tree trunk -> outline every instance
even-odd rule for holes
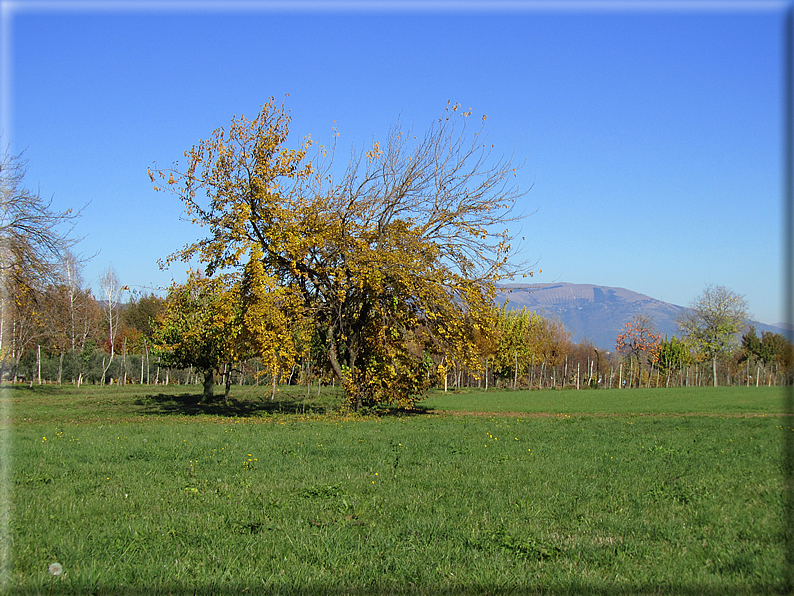
[[[562,383],[562,387],[565,388],[565,384],[567,380],[568,368],[568,356],[566,355],[565,365],[563,378]]]
[[[530,390],[534,384],[534,371],[535,373],[534,367],[535,357],[533,353],[532,358],[531,367],[529,375],[530,375]]]
[[[203,394],[201,402],[204,403],[208,403],[212,401],[214,397],[214,372],[211,368],[210,370],[204,371]]]
[[[717,359],[715,355],[712,359],[713,369],[713,386],[716,387],[718,386],[717,371]]]
[[[125,335],[123,342],[122,368],[121,383],[122,387],[126,385],[127,372],[126,369],[126,348],[127,338]]]
[[[326,340],[330,347],[328,353],[330,363],[334,372],[344,387],[345,375],[342,365],[339,361],[339,356],[337,350],[335,338],[335,329],[334,325],[329,325],[326,334]],[[351,375],[355,364],[355,358],[351,356],[351,360],[348,364]]]
[[[232,380],[232,370],[231,366],[227,364],[225,367],[227,370],[225,377],[225,387],[224,400],[227,405],[228,403],[229,397]]]
[[[515,367],[514,378],[513,389],[516,390],[518,386],[518,366],[517,351],[514,351],[514,361]]]
[[[114,351],[112,343],[111,348],[110,359],[105,367],[105,359],[103,356],[103,363],[102,384],[104,385],[106,375],[112,363],[114,356]]]
[[[630,369],[629,382],[628,384],[630,388],[633,387],[633,369],[634,359],[630,357]]]

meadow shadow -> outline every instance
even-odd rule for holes
[[[199,393],[165,394],[160,393],[136,398],[134,403],[142,407],[142,412],[147,414],[164,415],[184,415],[188,416],[207,415],[229,417],[252,417],[285,414],[328,414],[334,411],[334,407],[328,404],[308,403],[289,398],[281,398],[273,401],[248,399],[240,400],[232,396],[226,402],[222,396],[216,396],[214,400],[206,403],[202,403],[203,394]]]
[[[311,399],[301,399],[291,396],[280,396],[272,401],[268,399],[238,399],[232,396],[226,402],[222,395],[216,395],[214,401],[202,403],[203,394],[198,393],[166,394],[160,393],[135,397],[134,404],[143,408],[139,412],[150,415],[173,415],[192,416],[205,415],[227,417],[255,417],[285,415],[326,415],[347,413],[345,406],[338,401],[319,402]],[[390,418],[395,417],[433,416],[438,415],[425,406],[418,405],[410,409],[397,407],[381,408],[362,408],[359,413],[366,416],[386,417]]]

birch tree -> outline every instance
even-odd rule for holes
[[[100,275],[100,283],[105,309],[106,319],[108,327],[108,334],[107,339],[109,343],[110,356],[108,361],[103,370],[102,377],[102,383],[104,384],[105,378],[114,358],[116,338],[118,333],[119,321],[119,307],[121,300],[122,294],[127,288],[121,285],[115,271],[111,265]]]

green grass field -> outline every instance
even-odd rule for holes
[[[774,388],[659,390],[435,393],[419,413],[358,417],[339,413],[339,394],[305,395],[306,388],[284,390],[274,405],[258,400],[255,388],[234,388],[235,403],[201,407],[186,387],[62,388],[4,389],[12,440],[11,506],[12,568],[3,586],[8,594],[49,594],[48,564],[58,561],[65,571],[54,583],[53,594],[600,594],[737,594],[782,593],[785,568],[781,443],[792,424],[781,413],[782,393]],[[480,415],[451,415],[452,411],[475,411]]]
[[[430,409],[447,410],[526,413],[601,414],[697,414],[720,415],[756,413],[779,414],[785,412],[782,387],[702,387],[698,388],[581,390],[512,391],[508,390],[492,391],[486,393],[475,390],[460,393],[435,391],[422,405]]]

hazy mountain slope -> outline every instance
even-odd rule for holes
[[[610,351],[614,350],[616,336],[622,331],[625,323],[639,313],[652,317],[658,332],[670,335],[680,335],[675,319],[686,308],[666,303],[626,289],[586,284],[557,283],[546,286],[506,285],[496,298],[501,303],[507,300],[509,309],[520,309],[524,307],[542,314],[555,315],[561,319],[567,329],[573,333],[573,342],[578,342],[586,338],[599,348]]]
[[[497,300],[501,305],[507,299],[509,309],[519,309],[523,307],[539,313],[559,317],[568,331],[573,332],[573,341],[577,343],[586,338],[599,348],[610,351],[614,350],[616,337],[623,330],[625,323],[633,318],[636,313],[652,317],[656,330],[662,334],[681,336],[676,319],[686,308],[661,301],[628,289],[588,284],[557,283],[544,286],[515,284],[502,286],[503,290],[497,294]],[[752,322],[759,334],[763,331],[786,334],[784,327]]]

